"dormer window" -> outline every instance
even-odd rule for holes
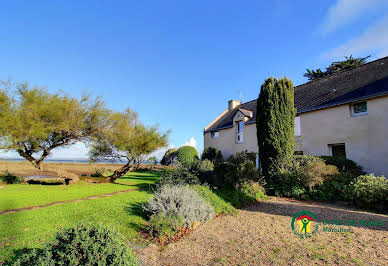
[[[240,121],[236,123],[236,129],[237,127],[236,134],[236,143],[243,143],[243,137],[244,125],[244,121]]]
[[[368,113],[367,107],[367,103],[366,101],[364,102],[360,102],[352,104],[351,107],[352,116],[358,116],[367,115]]]
[[[219,132],[218,131],[214,131],[212,132],[211,133],[211,138],[218,138],[219,136]]]

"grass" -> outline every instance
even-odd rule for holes
[[[159,173],[157,172],[143,172],[139,173],[131,173],[120,179],[114,184],[109,183],[99,184],[94,184],[83,182],[70,185],[29,185],[23,184],[7,185],[1,190],[0,197],[0,211],[5,210],[35,206],[47,203],[68,200],[80,199],[85,197],[130,189],[137,189],[141,186],[153,183],[156,179]]]
[[[234,208],[231,204],[220,197],[212,191],[209,187],[205,186],[195,185],[193,187],[198,194],[203,198],[212,206],[214,210],[217,215],[222,214],[226,214],[237,215],[238,212],[236,208]]]
[[[9,196],[13,198],[8,201],[15,200],[15,206],[25,206],[24,199],[31,205],[37,205],[49,201],[74,198],[79,198],[81,193],[83,197],[88,194],[93,195],[97,192],[102,193],[109,191],[120,189],[136,188],[140,190],[123,194],[113,195],[109,197],[70,203],[15,213],[6,214],[0,216],[0,235],[0,262],[12,257],[15,251],[25,248],[42,247],[45,242],[53,237],[53,235],[58,229],[71,226],[81,221],[94,224],[103,224],[109,226],[113,226],[120,230],[125,237],[127,241],[134,241],[139,238],[139,230],[144,225],[145,220],[142,214],[139,210],[139,204],[145,203],[151,195],[148,191],[149,186],[157,180],[158,176],[157,172],[144,172],[140,173],[131,173],[123,177],[118,181],[123,184],[87,184],[83,183],[75,186],[44,186],[38,185],[34,187],[30,185],[7,185],[11,191],[2,190],[0,194],[4,192]],[[23,193],[23,186],[27,190],[26,194],[22,196],[23,201],[17,196],[17,192]]]

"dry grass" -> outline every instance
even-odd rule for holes
[[[160,250],[157,246],[151,245],[137,253],[144,265],[250,265],[254,264],[267,265],[388,265],[388,254],[386,250],[388,243],[388,227],[377,230],[360,227],[351,227],[354,233],[340,233],[319,231],[309,239],[299,239],[292,231],[290,226],[292,218],[298,211],[307,210],[314,212],[319,219],[331,218],[369,220],[384,220],[388,226],[388,216],[357,211],[339,207],[320,204],[309,204],[298,202],[292,202],[277,198],[271,198],[271,200],[259,203],[240,211],[239,215],[218,217],[200,227],[187,237],[177,243],[171,244],[164,250]]]
[[[97,171],[95,169],[104,169],[109,172],[117,169],[123,165],[121,164],[97,163],[64,163],[48,162],[44,163],[44,171],[40,171],[32,166],[29,162],[25,161],[17,162],[4,161],[0,161],[0,173],[3,173],[7,171],[15,175],[20,176],[43,175],[70,176],[68,175],[85,176],[89,176]],[[161,166],[152,166],[152,168],[157,168]],[[146,166],[142,167],[145,168]]]

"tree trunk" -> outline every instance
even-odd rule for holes
[[[42,162],[39,162],[33,157],[22,150],[18,150],[19,155],[26,159],[27,160],[36,168],[40,170],[41,170],[42,164]]]
[[[113,183],[114,183],[116,179],[117,179],[124,175],[129,171],[131,171],[135,169],[136,168],[135,165],[132,164],[128,162],[127,164],[120,168],[114,171],[114,173],[106,179],[110,182]]]

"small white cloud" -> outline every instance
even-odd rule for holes
[[[192,137],[181,146],[192,146],[196,148],[197,146],[197,142],[194,137]]]
[[[388,55],[388,13],[384,18],[379,21],[374,25],[370,27],[360,36],[350,40],[343,44],[323,54],[324,57],[329,58],[342,58],[346,55],[354,54],[355,56],[368,53],[372,53],[378,57],[382,57]]]
[[[375,11],[388,6],[388,0],[337,0],[335,4],[330,7],[327,15],[324,21],[320,26],[319,29],[322,35],[325,35],[341,27],[354,21],[362,15],[371,12]]]

